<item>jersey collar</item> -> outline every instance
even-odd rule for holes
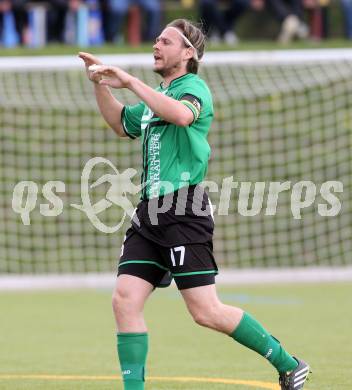
[[[163,87],[163,82],[160,83],[160,87],[163,91],[164,90],[171,88],[171,86],[175,86],[176,85],[180,82],[184,80],[192,77],[196,75],[192,73],[187,73],[183,75],[176,78],[171,81],[168,87]]]

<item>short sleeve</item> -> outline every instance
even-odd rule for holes
[[[127,136],[133,139],[137,138],[141,136],[141,121],[145,106],[144,102],[140,102],[139,104],[132,106],[124,106],[121,113],[121,121],[123,129]]]

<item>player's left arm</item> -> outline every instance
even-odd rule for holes
[[[153,89],[138,79],[117,67],[107,66],[102,66],[93,73],[96,73],[109,78],[100,81],[99,84],[103,85],[107,85],[113,88],[127,88],[133,92],[158,116],[168,122],[183,127],[189,126],[195,119],[194,114],[188,106],[182,102],[167,96]]]

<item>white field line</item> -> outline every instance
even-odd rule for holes
[[[262,284],[310,283],[329,282],[352,282],[352,266],[344,267],[317,267],[299,268],[241,269],[227,269],[221,270],[216,280],[219,285]],[[0,276],[0,291],[33,290],[65,289],[80,288],[106,288],[111,289],[114,285],[116,278],[115,273],[107,274],[97,274],[90,273],[86,274],[60,274],[28,275],[4,275]]]

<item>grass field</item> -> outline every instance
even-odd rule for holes
[[[113,377],[118,375],[115,351],[114,325],[110,309],[110,291],[65,291],[53,292],[0,293],[0,389],[64,390],[122,389],[121,382]],[[352,327],[352,284],[317,285],[262,286],[219,289],[222,299],[228,303],[241,306],[259,318],[289,350],[310,362],[313,373],[306,390],[352,389],[351,369],[352,355],[351,331]],[[192,323],[176,290],[171,288],[156,292],[145,309],[150,331],[150,353],[148,363],[148,375],[153,379],[148,382],[147,390],[174,390],[276,389],[277,375],[266,361],[224,336],[199,327]],[[206,378],[223,378],[225,383],[208,382]],[[199,379],[180,381],[182,377],[191,377]]]

